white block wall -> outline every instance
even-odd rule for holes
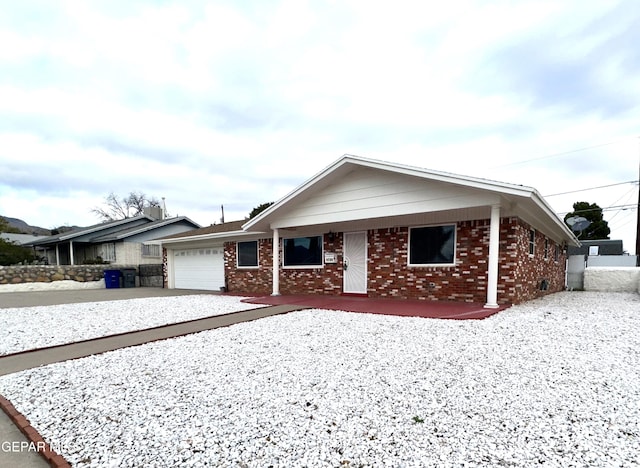
[[[584,291],[590,291],[621,292],[640,292],[640,268],[636,267],[590,267],[585,269],[584,276]]]

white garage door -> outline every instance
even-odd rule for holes
[[[223,246],[215,248],[210,248],[179,250],[174,251],[174,268],[175,272],[174,281],[175,288],[182,289],[218,290],[225,285],[224,274]]]

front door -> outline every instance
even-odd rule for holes
[[[344,273],[343,286],[343,293],[367,294],[367,232],[349,232],[343,234],[343,269]]]

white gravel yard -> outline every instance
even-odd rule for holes
[[[566,292],[518,306],[481,321],[452,321],[311,310],[292,313],[0,377],[1,391],[74,466],[346,466],[627,466],[640,465],[640,298],[637,294]]]
[[[204,295],[189,295],[191,296],[147,298],[99,302],[20,308],[0,309],[0,355],[49,346],[61,344],[142,329],[260,307],[261,305],[242,303],[243,297]]]

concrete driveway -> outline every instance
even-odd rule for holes
[[[0,292],[0,308],[29,307],[88,302],[97,302],[152,297],[175,296],[201,294],[220,294],[216,291],[173,289],[167,289],[151,287],[140,287],[136,288],[88,289],[15,292]]]

